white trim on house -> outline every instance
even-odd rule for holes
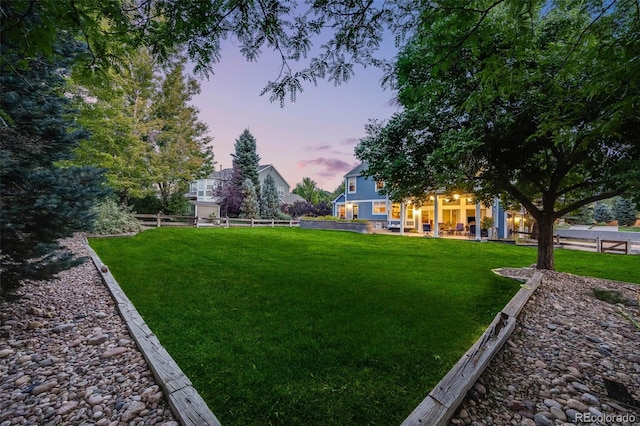
[[[357,192],[357,178],[353,177],[348,177],[346,182],[347,192],[352,194]],[[353,191],[351,188],[350,182],[353,181]]]

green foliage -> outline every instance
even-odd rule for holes
[[[317,183],[308,177],[304,177],[301,183],[297,183],[296,186],[292,192],[302,197],[309,203],[313,205],[318,204],[320,195],[320,190],[317,186]]]
[[[71,253],[60,246],[58,240],[76,232],[90,229],[94,218],[91,208],[96,198],[104,195],[100,173],[95,169],[87,167],[67,167],[60,164],[72,157],[72,151],[87,133],[78,125],[68,100],[64,95],[65,85],[64,75],[69,72],[69,68],[75,54],[82,51],[82,46],[68,38],[61,40],[54,47],[58,55],[47,56],[35,54],[25,59],[23,55],[24,46],[15,44],[12,38],[0,42],[0,109],[2,116],[0,123],[0,232],[3,240],[0,251],[1,293],[16,289],[23,280],[49,279],[58,272],[77,264]],[[2,25],[10,25],[13,17],[3,18]]]
[[[260,208],[255,188],[251,180],[247,178],[244,182],[242,189],[243,199],[242,204],[240,208],[240,218],[255,219],[260,219]]]
[[[270,174],[268,174],[264,181],[264,185],[262,189],[261,204],[261,214],[263,218],[273,218],[277,217],[280,210],[280,200],[278,196],[277,190],[273,176]]]
[[[482,217],[480,225],[482,230],[483,229],[484,230],[492,228],[494,224],[494,221],[492,217]]]
[[[398,98],[404,109],[387,123],[371,122],[367,127],[367,133],[356,149],[356,157],[369,163],[368,174],[387,183],[384,190],[393,199],[416,197],[422,199],[438,189],[472,191],[480,201],[499,196],[521,204],[534,218],[539,227],[538,268],[553,269],[553,221],[587,204],[621,194],[640,195],[640,116],[634,113],[640,93],[640,62],[635,60],[640,52],[640,10],[627,0],[608,4],[564,0],[551,3],[542,0],[527,2],[512,0],[493,2],[477,0],[458,8],[433,6],[421,15],[422,26],[400,54],[397,65]]]
[[[94,212],[96,216],[93,232],[97,234],[108,235],[113,235],[138,232],[142,229],[138,220],[133,215],[131,208],[127,208],[123,207],[113,199],[108,198],[103,200],[94,207]]]
[[[598,223],[604,223],[612,221],[614,218],[610,205],[607,203],[602,202],[596,204],[593,210],[593,219]]]
[[[234,146],[235,150],[234,154],[232,154],[233,162],[233,167],[239,169],[239,174],[237,179],[241,179],[240,188],[245,180],[249,179],[258,193],[260,193],[260,183],[258,174],[258,170],[260,158],[257,153],[257,142],[254,136],[246,128],[236,141]]]
[[[80,79],[74,87],[76,105],[82,112],[81,121],[92,133],[92,138],[78,147],[76,163],[105,168],[109,184],[119,195],[122,203],[126,205],[130,197],[140,198],[150,194],[159,193],[163,211],[168,212],[176,208],[169,205],[173,196],[192,180],[207,175],[212,171],[213,153],[208,145],[211,139],[207,135],[208,127],[197,119],[198,110],[188,104],[193,96],[199,93],[200,87],[195,79],[184,75],[184,59],[178,59],[168,66],[163,67],[155,61],[147,49],[142,48],[128,53],[117,70],[109,70],[107,77],[92,80]]]
[[[593,219],[594,208],[593,204],[589,204],[579,208],[575,216],[578,224],[590,225],[593,224],[594,218]]]
[[[593,288],[592,291],[594,296],[598,299],[606,302],[612,304],[616,304],[635,305],[637,304],[634,300],[625,299],[622,294],[618,291],[606,289]]]
[[[618,222],[619,226],[632,226],[636,223],[637,211],[636,204],[632,200],[621,197],[617,197],[614,202],[613,209],[613,216]]]

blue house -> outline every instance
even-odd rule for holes
[[[466,235],[479,239],[483,236],[479,225],[484,218],[493,218],[493,227],[484,234],[497,238],[507,238],[513,226],[506,211],[500,207],[498,198],[490,207],[475,202],[469,194],[446,193],[442,191],[437,191],[429,196],[428,200],[418,205],[410,199],[399,202],[392,202],[387,196],[380,193],[385,183],[361,174],[368,167],[367,163],[362,163],[345,175],[345,191],[333,201],[333,214],[338,217],[348,219],[365,219],[373,223],[375,228],[382,228],[403,231],[413,230],[435,236]]]

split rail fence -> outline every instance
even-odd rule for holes
[[[222,218],[205,219],[194,216],[168,215],[158,213],[156,214],[134,214],[135,218],[140,221],[141,225],[147,227],[223,227],[227,228],[232,227],[286,227],[290,227],[299,226],[299,220],[295,219],[284,220],[266,219],[252,219],[230,218],[226,217]]]
[[[631,253],[631,247],[632,245],[631,240],[621,240],[603,239],[599,237],[590,239],[588,238],[574,238],[562,237],[555,235],[556,244],[563,246],[570,246],[588,248],[600,253],[610,252],[626,254],[627,255]]]

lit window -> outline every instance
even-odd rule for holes
[[[373,214],[386,214],[387,209],[386,204],[386,202],[380,201],[377,201],[373,202]]]
[[[393,204],[392,207],[391,218],[394,219],[400,219],[400,204]]]
[[[355,193],[356,191],[356,178],[349,178],[348,181],[348,192],[351,193]]]
[[[384,181],[380,180],[377,180],[375,184],[375,188],[376,192],[377,192],[384,188]]]

